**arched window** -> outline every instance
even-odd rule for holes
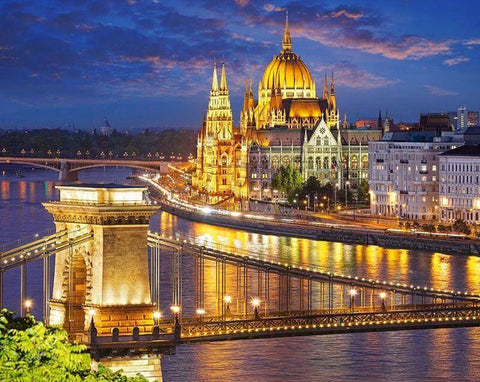
[[[328,137],[324,137],[324,146],[329,146],[330,142],[329,144],[329,138]]]
[[[358,168],[358,159],[357,155],[352,155],[351,159],[351,163],[350,166],[352,170],[357,170]]]
[[[284,156],[282,161],[282,165],[285,167],[289,165],[290,165],[291,161],[290,157],[286,155],[287,156]]]
[[[227,167],[228,163],[228,159],[226,155],[223,155],[221,159],[221,167]]]
[[[300,169],[301,167],[301,160],[300,156],[296,155],[298,156],[295,156],[294,161],[294,165],[295,169]]]
[[[324,157],[323,162],[323,169],[328,170],[329,168],[329,161],[328,157]]]
[[[307,165],[309,170],[313,170],[313,159],[314,158],[310,157],[308,159],[308,165]]]
[[[321,157],[316,157],[316,169],[317,171],[321,170]]]
[[[334,157],[336,156],[332,157],[331,162],[332,170],[336,171],[338,170],[336,157]]]
[[[272,159],[272,166],[274,170],[278,169],[279,165],[279,160],[278,156],[273,156]]]
[[[367,155],[363,155],[362,158],[362,169],[368,169],[368,157]]]
[[[267,169],[268,167],[268,161],[266,156],[263,156],[261,161],[262,165],[263,170],[264,169]]]
[[[321,146],[321,139],[322,138],[318,137],[316,139],[316,146]]]

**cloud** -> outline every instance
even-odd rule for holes
[[[372,89],[389,87],[400,82],[399,80],[386,78],[373,73],[368,72],[347,61],[343,61],[332,66],[334,67],[335,84],[357,89]],[[327,68],[325,67],[315,69],[319,72],[329,71],[332,67]]]
[[[453,58],[447,59],[443,61],[444,64],[448,66],[454,66],[459,64],[462,63],[470,61],[470,58],[466,57],[455,57]]]
[[[331,13],[332,17],[337,18],[343,16],[347,18],[356,19],[357,19],[363,16],[363,12],[353,12],[351,13],[349,12],[345,9],[340,9],[342,10],[335,11]]]
[[[480,38],[478,39],[471,39],[464,42],[464,45],[469,46],[473,46],[480,45]]]
[[[247,6],[249,4],[250,0],[235,0],[235,2],[238,6],[242,7],[242,8]]]
[[[268,12],[282,12],[286,10],[285,8],[279,7],[274,5],[270,3],[267,3],[263,5],[263,10],[267,11]]]
[[[459,94],[458,92],[452,91],[435,86],[431,85],[424,85],[424,86],[432,95],[439,96],[455,96]]]

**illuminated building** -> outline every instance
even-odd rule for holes
[[[435,131],[427,132],[399,131],[397,132],[386,132],[380,141],[369,143],[369,181],[371,201],[370,209],[372,215],[394,217],[417,220],[438,220],[438,154],[455,147],[463,144],[461,136],[445,135],[437,138]]]
[[[480,222],[479,218],[480,206],[480,146],[476,145],[466,145],[443,153],[438,156],[439,160],[440,174],[439,194],[440,206],[440,220],[448,222],[453,222],[456,220],[463,220],[469,223],[476,223]]]
[[[247,137],[241,133],[239,128],[233,126],[232,110],[230,103],[225,66],[222,62],[222,68],[220,86],[218,83],[216,63],[214,65],[212,83],[207,113],[197,140],[197,169],[192,179],[192,183],[199,193],[205,196],[207,202],[214,203],[233,197],[241,200],[247,197],[246,173],[248,142]]]
[[[247,81],[238,132],[232,125],[231,111],[226,85],[217,89],[215,71],[206,120],[198,136],[197,157],[197,170],[192,184],[201,193],[206,193],[208,202],[216,202],[233,195],[238,198],[273,199],[283,197],[271,188],[272,180],[279,168],[290,164],[300,171],[304,179],[314,175],[323,183],[331,182],[341,188],[348,184],[355,189],[361,179],[366,179],[368,175],[368,141],[381,139],[382,129],[349,129],[346,120],[341,127],[340,112],[337,104],[333,72],[329,81],[326,74],[322,95],[317,97],[316,83],[302,58],[293,52],[287,16],[282,43],[282,49],[266,67],[258,86],[258,98],[254,97],[253,80]],[[222,79],[224,76],[224,67],[222,67]]]

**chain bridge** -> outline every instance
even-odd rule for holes
[[[172,351],[178,344],[285,336],[311,335],[474,326],[480,325],[480,295],[467,291],[440,290],[423,285],[410,285],[392,281],[371,279],[349,274],[339,274],[311,265],[307,267],[263,254],[177,233],[147,231],[149,218],[159,206],[143,201],[143,187],[84,186],[60,186],[60,202],[43,203],[54,218],[57,232],[49,232],[2,246],[0,256],[0,307],[4,305],[4,275],[16,269],[20,271],[20,315],[29,314],[27,267],[34,262],[43,262],[43,319],[45,324],[64,327],[72,339],[86,343],[94,359],[112,358],[135,354],[163,354]],[[51,260],[55,260],[55,271],[52,283]]]

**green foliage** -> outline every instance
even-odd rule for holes
[[[445,225],[439,224],[437,227],[438,232],[445,233],[451,232],[452,231],[452,227],[449,225]]]
[[[302,200],[309,198],[310,202],[310,207],[312,207],[315,201],[315,197],[317,197],[317,203],[324,203],[325,207],[327,204],[327,200],[334,198],[335,191],[334,187],[331,183],[327,183],[322,186],[319,180],[314,176],[310,176],[304,183],[301,190],[299,194],[299,199]]]
[[[84,345],[74,344],[69,343],[67,333],[59,329],[45,327],[42,323],[36,322],[32,316],[23,318],[15,317],[14,313],[3,309],[0,313],[0,381],[43,381],[47,382],[68,381],[136,382],[147,381],[140,373],[137,377],[131,378],[123,376],[118,372],[113,372],[99,364],[98,371],[92,371],[90,357]]]
[[[179,152],[185,159],[190,153],[195,154],[197,136],[196,131],[183,129],[178,130],[174,129],[152,132],[147,130],[138,134],[122,134],[115,131],[109,136],[94,134],[80,130],[76,131],[57,129],[38,129],[29,131],[10,130],[6,131],[0,130],[0,150],[6,149],[6,156],[20,156],[23,149],[26,153],[25,156],[44,157],[49,157],[48,150],[52,152],[51,156],[56,156],[56,151],[60,149],[60,157],[71,158],[76,157],[79,150],[82,158],[87,157],[86,152],[89,151],[89,158],[99,157],[102,150],[108,159],[110,150],[113,158],[123,158],[123,154],[127,152],[130,158],[134,151],[137,158],[147,158],[150,152],[151,159],[155,159],[155,153],[164,154],[166,160],[172,153],[176,156]]]
[[[302,186],[303,179],[301,173],[291,165],[284,167],[283,165],[275,175],[272,181],[272,187],[278,190],[287,195],[289,202],[293,201],[295,197],[295,194],[299,192]]]
[[[358,200],[363,201],[369,200],[369,185],[367,180],[366,179],[362,179],[359,184],[358,187]]]
[[[467,235],[468,235],[471,233],[471,229],[467,223],[465,221],[461,220],[456,220],[453,224],[452,228],[454,232],[463,233]]]
[[[432,223],[428,223],[421,225],[421,229],[426,232],[436,232],[436,228],[434,224]]]

